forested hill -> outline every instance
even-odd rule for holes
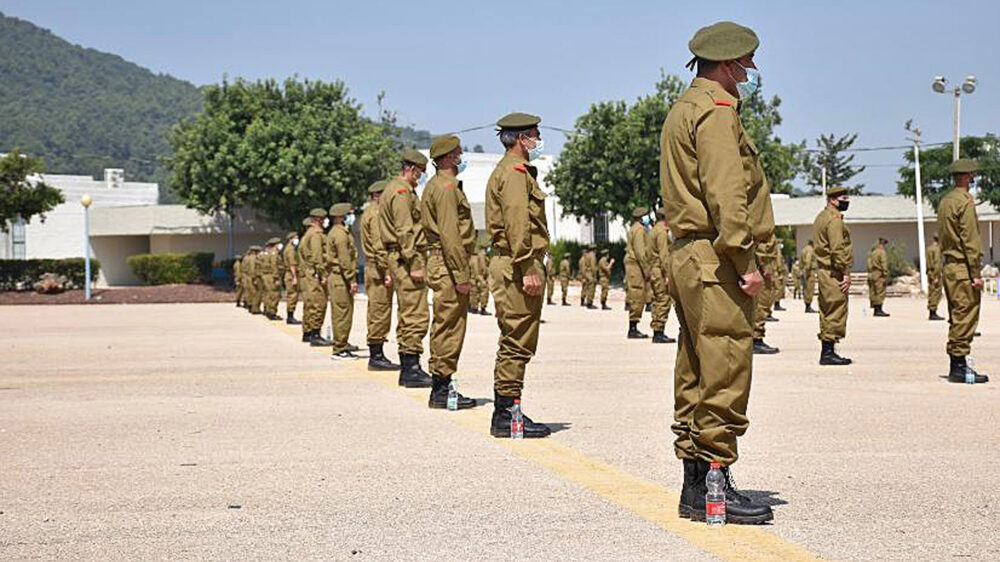
[[[125,168],[127,180],[155,180],[166,186],[166,165],[159,159],[171,155],[166,134],[177,121],[198,111],[201,105],[201,94],[194,85],[167,75],[154,73],[117,56],[71,44],[48,31],[25,21],[0,14],[0,153],[14,148],[43,158],[48,172],[100,175],[106,167]]]

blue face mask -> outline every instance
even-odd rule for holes
[[[468,162],[463,159],[457,166],[457,173],[460,174],[466,170]]]
[[[643,225],[648,227],[649,226],[650,226],[651,221],[649,217],[647,216],[641,218],[641,220]]]
[[[543,153],[544,147],[544,142],[540,139],[535,139],[535,146],[531,149],[529,149],[529,156],[528,160],[531,161],[535,160],[540,157]]]
[[[736,86],[742,100],[748,99],[759,89],[761,81],[761,74],[758,69],[750,67],[745,67],[744,69],[746,73],[746,81],[742,82],[737,82]]]

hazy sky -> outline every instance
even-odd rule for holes
[[[540,114],[544,124],[569,128],[593,101],[638,97],[651,91],[661,69],[689,78],[687,42],[697,28],[726,18],[753,27],[763,40],[756,59],[764,77],[765,93],[783,98],[781,138],[813,141],[820,133],[860,133],[856,146],[905,145],[904,120],[915,118],[929,143],[952,139],[952,99],[929,89],[933,75],[942,74],[954,82],[975,73],[980,89],[963,100],[963,134],[998,131],[1000,84],[1000,1],[786,1],[761,2],[575,1],[498,2],[272,1],[0,0],[0,11],[35,23],[74,43],[117,54],[156,72],[167,73],[200,85],[219,81],[224,74],[252,78],[297,76],[329,80],[342,78],[372,115],[379,90],[405,123],[441,133],[493,122],[507,111],[520,110]],[[857,161],[874,165],[859,178],[872,191],[893,192],[902,155],[898,150],[859,154]],[[488,131],[463,136],[464,144],[482,143],[488,151],[499,151],[499,143]],[[558,150],[561,134],[544,132],[552,152]]]

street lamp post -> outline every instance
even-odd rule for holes
[[[919,154],[920,130],[911,120],[906,122],[905,129],[913,134],[911,139],[913,143],[914,158],[916,209],[918,236],[918,250],[919,270],[921,291],[926,294],[928,290],[927,269],[926,259],[924,219],[923,209],[921,175]]]
[[[89,301],[92,295],[91,278],[91,267],[89,237],[89,208],[92,202],[91,196],[85,193],[82,197],[80,201],[84,209],[84,237],[85,259],[85,300]]]
[[[952,90],[953,97],[954,101],[953,106],[953,124],[954,128],[953,149],[953,161],[959,159],[960,126],[961,114],[961,93],[970,94],[976,90],[977,80],[974,75],[969,75],[961,86],[956,85]],[[932,88],[936,93],[947,94],[947,79],[942,76],[936,76],[932,83]]]

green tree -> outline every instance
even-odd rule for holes
[[[377,123],[362,115],[362,106],[349,96],[347,87],[341,82],[303,81],[288,78],[282,85],[272,80],[250,82],[239,79],[206,88],[204,110],[193,119],[182,121],[169,135],[174,157],[171,162],[170,187],[187,206],[208,213],[248,206],[263,217],[285,228],[299,228],[310,207],[326,207],[340,200],[361,205],[366,198],[366,187],[374,181],[386,177],[395,169],[398,144],[391,136],[392,116],[384,112]]]
[[[547,180],[552,185],[565,213],[580,217],[593,217],[603,213],[628,220],[635,205],[656,206],[660,198],[659,169],[660,155],[659,138],[663,123],[671,106],[687,88],[678,76],[664,75],[662,71],[654,93],[639,98],[631,105],[622,100],[593,103],[588,112],[579,118]],[[756,95],[741,107],[742,118],[749,134],[760,151],[761,161],[774,192],[790,193],[792,180],[801,169],[803,144],[785,144],[773,132],[781,122],[779,111],[780,99],[775,97],[768,101]]]
[[[962,157],[976,159],[979,163],[980,169],[975,178],[975,184],[979,192],[979,201],[990,201],[995,208],[1000,210],[1000,139],[993,132],[981,137],[968,136],[960,139],[959,147]],[[951,143],[920,150],[922,194],[936,210],[941,199],[953,186],[951,175],[948,170],[953,158],[953,147]],[[903,156],[907,164],[899,169],[900,179],[897,183],[897,192],[911,198],[915,198],[914,159],[913,150],[909,149],[904,152]]]
[[[37,215],[44,222],[46,213],[65,201],[63,194],[59,189],[48,185],[41,180],[33,181],[29,180],[30,176],[41,174],[45,166],[40,158],[21,155],[16,149],[0,159],[0,230],[7,232],[8,222],[20,218],[27,222]]]
[[[822,194],[823,176],[823,170],[826,169],[826,186],[848,186],[852,194],[861,194],[865,184],[848,185],[849,180],[865,170],[866,166],[852,166],[855,154],[844,155],[845,151],[851,148],[857,138],[857,133],[837,137],[832,134],[820,136],[816,141],[817,149],[806,155],[804,165],[807,171],[806,182],[812,187],[811,194],[816,195]]]

